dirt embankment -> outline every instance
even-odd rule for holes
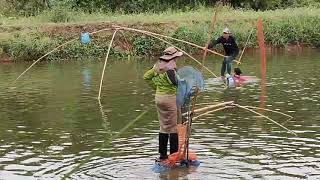
[[[124,24],[112,22],[77,23],[59,23],[61,24],[50,23],[26,26],[25,25],[7,26],[0,26],[0,61],[9,61],[16,58],[10,53],[14,51],[17,52],[24,52],[19,54],[19,58],[29,56],[29,59],[37,59],[54,47],[59,43],[64,42],[79,37],[81,32],[95,32],[103,29],[112,28],[113,25],[116,25],[133,28],[144,30],[166,35],[171,35],[175,32],[178,37],[202,46],[207,40],[207,35],[204,35],[201,29],[195,30],[190,30],[191,25],[196,26],[199,22],[192,21],[189,27],[187,23],[185,24],[186,28],[176,32],[176,30],[182,25],[175,22],[155,23],[140,23]],[[120,50],[117,52],[124,52],[133,51],[140,53],[145,53],[150,55],[150,52],[160,53],[159,46],[153,44],[153,42],[143,39],[136,41],[135,40],[140,34],[133,32],[123,31],[117,35],[114,45],[115,50]],[[112,34],[112,30],[108,31],[102,31],[91,36],[92,37],[97,46],[85,49],[88,50],[88,54],[92,53],[99,54],[103,53],[107,46],[106,43],[110,38]],[[297,43],[293,45],[288,44],[280,46],[289,51],[297,51],[306,47],[303,43]],[[71,58],[78,55],[83,51],[78,47],[68,49],[68,54],[64,53],[58,58],[69,57],[70,53]],[[25,40],[28,36],[40,40],[33,48],[27,48],[32,44],[25,42],[29,40]],[[244,31],[237,35],[238,43],[240,43],[246,39],[248,34]],[[11,43],[10,40],[17,36],[24,36],[14,40],[22,41],[15,46],[7,48]],[[196,50],[192,49],[192,54],[202,54],[201,50]],[[248,49],[255,49],[254,41]],[[99,52],[96,52],[96,47],[100,47]],[[268,46],[270,48],[274,46],[272,44]],[[4,42],[9,42],[3,46]]]
[[[174,22],[160,23],[144,23],[126,24],[122,24],[110,22],[98,22],[94,23],[83,23],[79,24],[75,23],[63,23],[59,24],[51,23],[43,24],[35,26],[0,26],[0,34],[8,34],[8,33],[13,35],[17,33],[40,33],[49,37],[71,37],[75,36],[84,31],[89,32],[93,32],[108,28],[112,28],[113,25],[115,25],[127,27],[140,29],[147,30],[155,32],[165,32],[169,28],[171,32],[178,27]]]
[[[47,38],[51,40],[55,40],[60,39],[68,40],[79,37],[81,32],[94,32],[98,31],[100,32],[95,34],[91,37],[96,41],[105,41],[105,39],[111,37],[112,33],[112,26],[115,25],[133,28],[146,30],[162,34],[168,32],[173,32],[178,27],[174,22],[170,23],[144,23],[126,24],[122,24],[110,22],[97,22],[93,23],[80,23],[82,24],[74,23],[62,23],[58,24],[52,23],[28,26],[22,26],[18,25],[14,26],[0,26],[0,41],[7,42],[14,37],[22,35],[27,36],[37,35],[43,38]],[[6,53],[0,45],[0,59],[3,61],[9,61],[12,59],[10,54]],[[122,37],[116,37],[119,39],[131,36],[132,32],[122,32]],[[129,46],[127,42],[116,41],[119,46],[126,46],[125,49]],[[99,31],[110,28],[110,30],[104,31]]]

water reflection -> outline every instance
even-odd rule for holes
[[[84,67],[82,68],[83,84],[84,86],[87,91],[91,89],[91,79],[92,81],[90,69],[86,67]]]
[[[256,83],[245,86],[241,89],[225,90],[219,87],[211,86],[199,98],[199,103],[211,103],[232,100],[239,104],[259,107],[263,96],[264,107],[280,111],[293,115],[293,119],[288,120],[267,111],[263,114],[270,116],[290,129],[294,129],[299,137],[294,137],[272,124],[250,113],[237,109],[229,109],[199,118],[194,122],[190,148],[197,152],[201,165],[196,169],[176,169],[168,173],[155,174],[150,171],[157,153],[157,139],[158,125],[156,113],[152,110],[124,131],[124,128],[149,107],[154,107],[152,91],[141,78],[145,70],[152,66],[153,62],[148,60],[110,61],[105,79],[101,103],[97,102],[101,62],[57,62],[40,64],[17,84],[15,88],[5,88],[28,64],[19,64],[0,65],[0,179],[60,179],[85,159],[91,157],[69,179],[219,179],[320,179],[320,138],[319,127],[320,87],[317,81],[320,77],[309,69],[320,68],[318,61],[320,54],[316,51],[296,55],[280,52],[268,56],[265,86],[268,90],[263,93],[263,84]],[[247,61],[241,67],[249,76],[260,76],[258,55],[254,54],[243,58]],[[216,72],[220,62],[208,61],[208,66]],[[107,139],[113,139],[101,149],[100,147]],[[178,63],[191,64],[187,60]],[[211,78],[208,74],[204,74],[207,79]],[[114,136],[121,132],[120,136]]]

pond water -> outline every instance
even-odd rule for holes
[[[142,79],[143,73],[154,64],[154,60],[137,59],[125,60],[111,60],[107,65],[100,108],[97,98],[103,62],[95,60],[79,61],[44,62],[37,65],[14,84],[9,84],[30,64],[23,63],[0,64],[0,179],[60,179],[67,173],[76,168],[70,179],[243,179],[320,179],[320,72],[320,51],[309,49],[301,51],[269,51],[267,59],[267,70],[265,84],[253,83],[240,89],[224,89],[220,86],[207,88],[200,96],[198,103],[214,103],[232,100],[239,104],[266,108],[280,111],[295,117],[289,120],[279,114],[261,112],[297,133],[296,137],[269,121],[248,112],[235,108],[217,112],[203,117],[194,121],[190,143],[190,148],[197,153],[201,164],[197,169],[177,169],[161,174],[153,173],[151,169],[157,156],[157,144],[158,122],[154,102],[153,92]],[[261,77],[258,52],[246,52],[241,68],[245,75]],[[205,65],[218,74],[222,59],[215,57],[209,57]],[[196,64],[186,58],[179,61],[179,66]],[[144,111],[148,111],[141,118],[133,122]],[[212,78],[209,73],[204,73],[205,79]],[[84,161],[80,167],[75,167]]]

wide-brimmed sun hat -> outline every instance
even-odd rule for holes
[[[169,61],[177,57],[179,57],[183,55],[183,53],[179,51],[174,47],[170,47],[166,48],[163,52],[164,52],[164,56],[163,54],[159,59],[166,61]]]

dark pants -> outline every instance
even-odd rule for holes
[[[223,63],[222,61],[221,72],[221,76],[224,76],[225,74],[226,69],[228,71],[226,72],[230,75],[231,75],[231,71],[232,65],[233,60],[236,59],[237,55],[238,57],[239,52],[236,52],[224,58]]]

